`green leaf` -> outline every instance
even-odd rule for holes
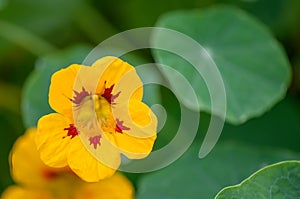
[[[227,111],[226,120],[231,123],[236,124],[242,123],[253,117],[259,116],[268,110],[276,103],[283,98],[289,85],[291,77],[290,67],[285,53],[280,45],[265,26],[258,21],[241,10],[233,7],[223,6],[216,6],[205,10],[182,11],[172,12],[164,15],[160,17],[156,25],[159,27],[169,28],[184,34],[192,38],[204,47],[205,51],[200,54],[192,48],[186,50],[186,44],[181,41],[167,38],[166,35],[159,32],[153,35],[152,41],[155,46],[171,46],[179,50],[184,56],[194,58],[198,57],[198,67],[204,69],[213,65],[207,65],[211,60],[215,63],[222,77],[225,88],[227,103]],[[218,98],[216,91],[208,91],[204,77],[201,77],[189,62],[171,52],[156,50],[152,50],[156,62],[170,66],[177,70],[188,79],[196,93],[201,110],[211,113],[211,101],[210,97]],[[193,109],[198,109],[199,107],[191,105],[190,99],[181,87],[176,78],[174,73],[162,71],[168,79],[175,90],[180,90],[183,104]],[[218,76],[208,76],[206,80],[214,81]],[[218,109],[220,104],[212,104]],[[222,112],[221,108],[214,113]]]
[[[193,199],[211,199],[223,188],[240,182],[251,174],[264,166],[285,160],[295,159],[299,159],[300,155],[287,150],[271,148],[253,147],[248,145],[240,144],[233,142],[224,142],[218,144],[210,154],[203,159],[198,159],[198,146],[196,142],[180,159],[163,169],[144,176],[138,181],[137,199],[151,199],[155,198],[174,199],[180,199],[184,198]]]
[[[51,76],[54,72],[71,64],[76,63],[80,64],[90,51],[91,49],[90,47],[83,45],[79,46],[75,46],[46,56],[38,60],[35,69],[32,73],[28,78],[25,84],[23,92],[22,100],[22,112],[24,123],[27,128],[30,127],[36,126],[39,118],[44,115],[53,112],[50,107],[48,103],[48,88],[49,90]]]
[[[277,199],[287,198],[296,199],[300,199],[300,161],[285,161],[264,168],[258,171],[252,175],[247,179],[240,184],[235,186],[228,187],[219,192],[215,199],[233,199],[237,198],[250,199],[258,198],[263,199],[270,199],[268,198]]]

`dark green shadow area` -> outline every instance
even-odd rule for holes
[[[300,108],[299,99],[292,95],[288,95],[284,100],[279,103],[272,109],[261,117],[253,119],[244,124],[239,126],[235,126],[227,124],[224,127],[221,137],[222,140],[234,139],[235,140],[260,146],[274,146],[283,148],[287,148],[296,151],[300,151],[300,147],[299,143],[300,139]]]
[[[9,165],[9,154],[15,140],[16,140],[18,136],[22,134],[24,130],[20,116],[6,110],[0,109],[0,158],[0,171],[0,193],[9,185],[13,183],[10,176]]]

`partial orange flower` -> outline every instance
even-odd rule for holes
[[[58,113],[52,113],[41,118],[38,123],[38,132],[36,138],[37,147],[41,158],[46,165],[53,167],[60,168],[68,166],[80,177],[84,180],[90,182],[94,182],[112,176],[121,163],[120,152],[131,159],[138,159],[146,157],[151,151],[156,137],[156,133],[157,121],[156,117],[149,107],[141,101],[143,94],[143,85],[133,66],[115,57],[105,57],[98,60],[91,66],[86,66],[74,64],[53,74],[49,91],[49,105]]]
[[[80,199],[112,199],[116,198],[121,199],[132,199],[134,195],[133,187],[129,180],[119,173],[115,173],[112,177],[100,181],[95,183],[88,183],[83,181],[73,173],[71,169],[67,167],[59,169],[52,168],[47,166],[40,160],[34,140],[36,129],[30,129],[22,136],[17,140],[11,152],[11,176],[17,184],[9,187],[3,192],[1,199],[26,199],[24,198],[33,199],[63,199],[67,198]]]

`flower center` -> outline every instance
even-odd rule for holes
[[[115,132],[120,133],[122,134],[124,129],[126,131],[130,130],[130,128],[124,125],[124,121],[121,120],[117,118],[114,121],[114,119],[111,108],[112,109],[113,108],[112,106],[107,99],[102,97],[98,97],[98,99],[96,98],[94,98],[95,102],[94,102],[96,106],[95,105],[95,109],[97,116],[98,119],[101,123],[101,127],[103,131],[111,133]]]
[[[114,95],[112,93],[114,85],[109,86],[111,87],[105,88],[102,94],[92,94],[88,92],[83,87],[81,92],[74,91],[75,95],[71,101],[75,104],[74,111],[74,118],[77,129],[72,123],[69,128],[65,128],[64,130],[68,130],[67,136],[75,137],[79,132],[77,128],[85,134],[88,138],[91,146],[92,144],[95,150],[99,144],[100,147],[100,140],[102,136],[102,132],[111,133],[109,134],[118,133],[123,133],[123,131],[127,131],[131,129],[125,125],[123,121],[117,118],[115,121],[112,112],[113,105],[115,104],[114,100],[120,95],[121,91]],[[99,132],[99,127],[101,127],[101,132]]]

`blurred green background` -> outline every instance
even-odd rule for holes
[[[220,141],[232,140],[256,146],[265,146],[280,147],[300,152],[300,38],[300,1],[296,0],[201,0],[155,0],[149,1],[131,0],[125,1],[121,0],[101,1],[67,0],[63,1],[55,0],[51,1],[39,0],[0,0],[0,126],[0,192],[12,182],[10,178],[8,161],[9,153],[15,139],[25,131],[21,110],[22,90],[26,79],[37,64],[39,58],[66,48],[80,44],[93,47],[110,36],[125,30],[140,27],[153,26],[160,15],[168,11],[201,8],[222,3],[237,6],[256,17],[270,28],[275,37],[282,43],[288,55],[293,70],[293,79],[286,98],[263,116],[252,120],[240,126],[234,126],[226,124]],[[168,108],[173,111],[174,120],[177,121],[176,112],[172,106]],[[149,59],[149,53],[140,54],[142,58]],[[207,123],[203,122],[200,127],[204,128]],[[130,178],[135,179],[136,175]]]

